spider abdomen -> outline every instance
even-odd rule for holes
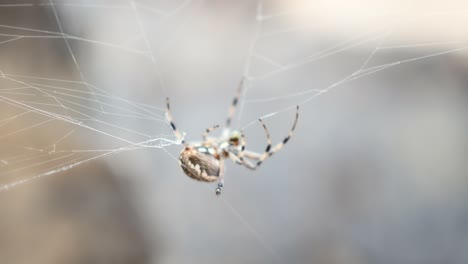
[[[187,146],[181,153],[179,159],[181,163],[181,166],[184,173],[193,179],[200,181],[212,182],[218,180],[220,172],[220,163],[219,158],[215,157],[214,152],[210,147],[200,146]]]

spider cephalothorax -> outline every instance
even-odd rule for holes
[[[261,165],[263,161],[277,152],[287,143],[293,134],[298,120],[299,112],[299,105],[297,107],[295,120],[291,129],[283,141],[272,147],[269,132],[263,120],[259,119],[264,129],[267,139],[267,146],[265,150],[262,154],[246,150],[245,134],[241,131],[233,131],[229,133],[230,126],[241,92],[243,85],[242,81],[232,102],[226,122],[224,137],[218,138],[208,138],[208,134],[215,129],[219,127],[218,125],[208,128],[203,134],[203,141],[199,143],[186,143],[183,139],[181,132],[177,129],[173,121],[170,109],[169,98],[166,102],[167,108],[167,118],[178,140],[184,145],[184,149],[180,153],[179,159],[183,172],[193,179],[200,181],[211,182],[218,181],[216,192],[217,195],[221,194],[224,183],[224,159],[229,159],[252,170],[256,169]]]

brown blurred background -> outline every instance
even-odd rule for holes
[[[263,1],[144,1],[28,1],[0,2],[0,212],[0,256],[3,263],[422,263],[466,263],[468,259],[467,153],[468,69],[468,5],[463,1]],[[225,190],[221,198],[214,196],[214,186],[195,182],[184,175],[175,159],[181,148],[168,142],[175,139],[164,120],[164,98],[170,96],[175,120],[190,142],[198,140],[206,127],[223,123],[230,100],[246,69],[249,79],[236,125],[245,129],[249,149],[262,151],[266,141],[261,127],[254,122],[259,116],[276,113],[266,120],[274,141],[279,141],[287,132],[295,114],[286,108],[301,103],[301,115],[296,135],[284,149],[253,173],[228,161]],[[357,77],[341,84],[342,80],[353,75]]]

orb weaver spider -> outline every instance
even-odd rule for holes
[[[251,170],[257,169],[263,162],[281,149],[290,139],[293,135],[299,116],[299,106],[296,107],[296,115],[293,125],[288,134],[281,142],[272,147],[270,135],[265,123],[260,117],[258,120],[262,125],[266,135],[267,143],[267,147],[263,153],[258,153],[246,150],[246,142],[244,132],[235,130],[230,132],[231,122],[236,110],[237,106],[244,84],[244,80],[242,80],[239,85],[235,96],[230,106],[227,119],[226,119],[224,136],[217,138],[208,137],[209,133],[218,128],[219,125],[212,126],[205,130],[202,136],[202,142],[186,143],[182,134],[175,126],[170,109],[170,105],[169,98],[165,99],[167,108],[166,117],[177,139],[184,145],[184,149],[180,152],[179,162],[182,169],[185,174],[195,180],[207,182],[211,182],[218,181],[217,186],[215,191],[216,195],[220,195],[224,184],[224,160],[229,158],[238,165],[242,165]]]

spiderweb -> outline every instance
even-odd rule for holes
[[[208,35],[211,26],[213,39],[217,39],[221,26],[203,24],[203,14],[219,12],[222,8],[208,1],[185,0],[181,1],[26,1],[2,1],[0,7],[0,100],[0,192],[42,177],[69,170],[84,163],[130,151],[149,149],[168,152],[170,146],[179,144],[165,120],[164,98],[171,95],[176,100],[186,95],[193,101],[201,102],[207,90],[197,86],[189,88],[191,84],[178,79],[197,79],[187,68],[196,69],[197,65],[189,65],[182,70],[177,63],[184,57],[190,56],[191,61],[221,59],[210,55],[209,47],[195,35],[190,34],[192,26]],[[226,98],[230,97],[241,78],[246,77],[246,84],[238,110],[237,123],[243,129],[248,129],[257,124],[256,117],[272,119],[292,111],[299,104],[303,110],[302,117],[307,117],[312,102],[334,89],[395,69],[421,63],[430,63],[433,58],[444,56],[465,56],[468,48],[468,37],[466,33],[468,6],[461,1],[428,4],[422,7],[416,2],[399,5],[384,4],[380,6],[370,3],[366,6],[323,4],[319,6],[302,1],[244,1],[246,12],[232,11],[230,18],[238,16],[238,28],[233,23],[223,36],[234,34],[232,45],[217,53],[230,52],[229,48],[239,48],[233,55],[224,58],[231,74],[221,82],[212,85],[228,86]],[[218,73],[203,64],[198,74],[205,76]],[[226,108],[228,100],[212,106]],[[230,9],[236,4],[226,4]],[[327,17],[320,12],[329,12]]]

